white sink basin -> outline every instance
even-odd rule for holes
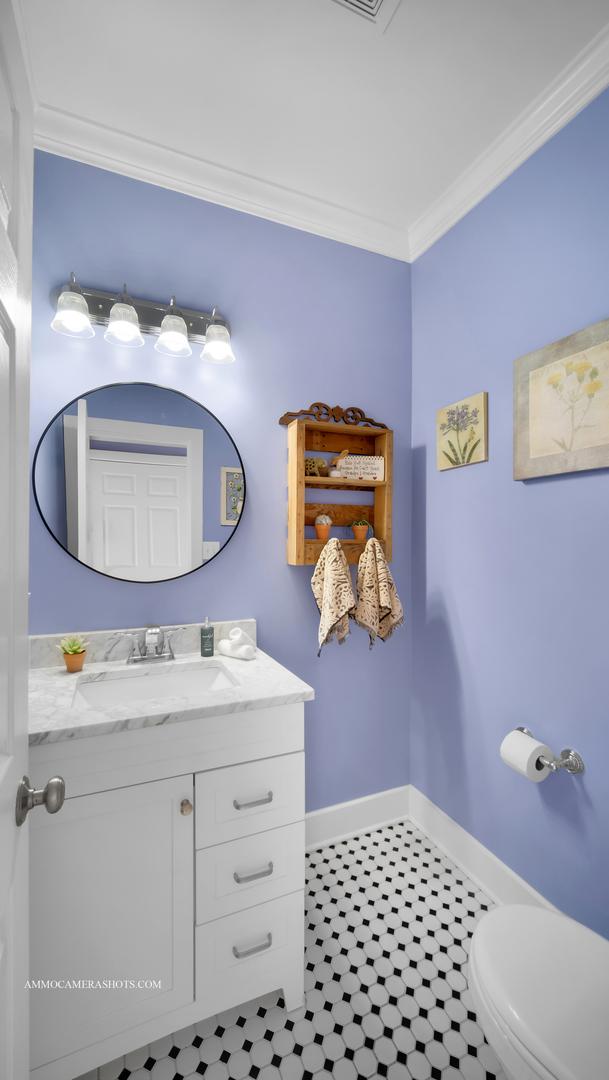
[[[95,675],[84,675],[79,678],[75,691],[74,704],[81,698],[90,706],[101,708],[135,703],[141,705],[149,702],[162,708],[164,701],[179,699],[188,705],[203,702],[209,695],[236,685],[237,681],[220,661],[210,660],[185,664],[175,664],[169,661],[161,666],[106,672]]]

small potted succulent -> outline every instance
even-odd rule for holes
[[[86,654],[87,643],[81,635],[68,635],[61,640],[58,648],[62,652],[66,668],[68,673],[76,673],[82,670]]]
[[[315,520],[315,530],[317,539],[324,541],[328,540],[330,532],[333,522],[331,517],[326,514],[318,514]]]
[[[351,526],[355,541],[361,543],[365,543],[367,539],[369,529],[371,529],[371,526],[367,519],[361,518],[353,521]]]

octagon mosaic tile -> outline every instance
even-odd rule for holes
[[[273,994],[198,1024],[133,1052],[87,1076],[87,1080],[241,1080],[364,1080],[379,1077],[394,1080],[506,1080],[476,1020],[466,978],[469,942],[477,919],[492,903],[420,830],[407,820],[333,844],[307,854],[306,917],[305,1006],[287,1015],[280,994]]]

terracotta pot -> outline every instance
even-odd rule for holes
[[[367,539],[369,525],[352,525],[352,529],[355,541],[361,543],[365,543]]]
[[[329,538],[330,532],[332,526],[329,524],[317,524],[316,522],[315,527],[316,535],[317,539],[323,541],[327,542]]]
[[[86,655],[86,650],[75,654],[68,654],[64,653],[63,656],[66,668],[68,673],[77,673],[82,671]]]

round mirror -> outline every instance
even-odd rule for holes
[[[52,537],[75,559],[99,573],[124,580],[153,582],[174,578],[194,571],[214,557],[231,538],[240,521],[245,498],[245,477],[242,460],[234,441],[219,420],[203,406],[179,392],[146,383],[121,383],[95,389],[70,402],[48,425],[39,442],[33,464],[34,495],[39,512]]]

